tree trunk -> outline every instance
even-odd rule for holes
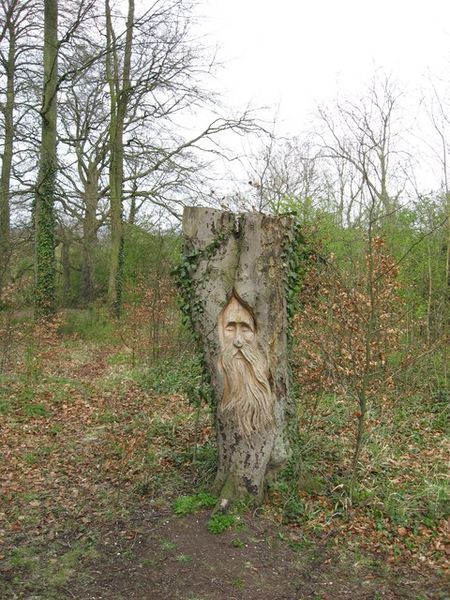
[[[446,253],[446,288],[447,286],[446,295],[446,301],[450,301],[450,192],[446,190],[446,200],[447,222],[447,235],[446,246],[447,244]]]
[[[428,273],[427,306],[426,334],[427,338],[427,343],[429,347],[431,345],[433,324],[432,312],[433,304],[433,276],[432,265],[431,248],[429,243],[427,244],[428,266]]]
[[[128,219],[128,224],[131,225],[135,225],[136,223],[137,211],[137,207],[136,196],[132,193],[130,200],[130,207]]]
[[[45,0],[44,7],[44,77],[43,100],[41,111],[42,128],[38,179],[36,189],[34,217],[35,235],[35,271],[36,283],[35,306],[37,316],[52,315],[56,309],[55,286],[56,273],[55,262],[55,228],[54,207],[57,165],[57,96],[58,74],[57,62],[58,48],[58,36],[57,32],[58,14],[57,0]]]
[[[61,257],[62,279],[63,286],[62,287],[62,298],[63,306],[68,307],[70,304],[71,278],[70,253],[71,239],[70,231],[61,230]]]
[[[81,295],[82,305],[86,306],[94,300],[95,284],[95,253],[97,242],[97,210],[99,199],[98,187],[99,175],[96,168],[89,169],[87,180],[85,184],[85,209],[83,217],[83,231],[82,252],[81,275]]]
[[[109,85],[111,104],[110,143],[110,204],[111,246],[108,297],[111,310],[116,317],[120,316],[122,300],[123,269],[124,263],[123,188],[123,137],[124,123],[127,109],[130,86],[131,59],[134,21],[134,0],[128,0],[128,13],[126,29],[126,39],[122,74],[119,73],[119,60],[110,7],[109,0],[106,0],[107,32],[107,42],[108,46],[107,59],[107,73]]]
[[[271,217],[256,213],[235,214],[212,209],[191,207],[185,209],[183,219],[187,271],[191,311],[194,327],[201,343],[217,402],[217,437],[219,461],[215,484],[221,507],[225,509],[233,500],[251,497],[256,503],[262,500],[264,485],[285,463],[288,457],[288,448],[285,433],[285,411],[288,395],[287,345],[287,308],[285,294],[287,279],[286,252],[292,239],[292,221],[286,217]]]
[[[9,38],[8,57],[6,67],[7,74],[6,97],[5,105],[3,110],[4,118],[4,141],[0,181],[0,295],[4,284],[8,281],[8,276],[10,257],[10,187],[12,160],[13,154],[14,123],[13,118],[15,99],[15,87],[14,83],[15,73],[16,51],[16,35],[14,26],[11,21],[8,28],[9,30]]]

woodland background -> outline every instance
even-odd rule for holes
[[[346,539],[362,539],[362,547],[387,553],[390,561],[407,559],[433,570],[444,567],[448,487],[447,475],[449,388],[448,336],[450,269],[450,200],[448,154],[450,146],[450,96],[432,83],[408,122],[405,107],[409,100],[392,78],[375,72],[362,97],[337,99],[334,105],[319,108],[310,133],[279,139],[260,111],[236,111],[220,105],[220,96],[211,92],[214,68],[211,54],[192,33],[191,6],[186,0],[157,1],[144,10],[133,3],[0,0],[0,38],[0,414],[2,429],[0,534],[11,551],[4,570],[7,592],[19,585],[57,595],[93,548],[92,521],[111,518],[144,500],[158,504],[206,487],[214,473],[214,440],[210,406],[201,367],[189,330],[183,323],[173,273],[181,258],[180,222],[183,205],[200,204],[228,209],[293,214],[299,229],[293,286],[289,293],[294,407],[290,419],[293,459],[279,482],[269,492],[266,509],[273,519],[291,527],[290,544],[299,548],[319,532],[339,531]],[[220,181],[221,163],[239,159],[243,182],[228,186]],[[229,142],[232,135],[250,140],[253,151],[242,157]],[[426,123],[427,139],[414,144],[414,123]],[[64,553],[55,539],[81,533]],[[46,562],[46,581],[36,568],[36,555]]]

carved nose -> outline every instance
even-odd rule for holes
[[[241,335],[237,335],[234,341],[234,344],[237,348],[241,348],[243,344],[242,340],[240,336]]]

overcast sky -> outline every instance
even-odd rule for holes
[[[278,118],[284,133],[298,134],[306,127],[310,114],[318,103],[327,102],[336,96],[338,90],[343,94],[358,93],[376,69],[391,74],[412,91],[424,85],[424,78],[429,71],[450,81],[450,0],[202,0],[198,10],[201,27],[209,42],[218,46],[218,59],[225,64],[218,74],[218,87],[232,104],[242,106],[250,101],[255,105],[271,105],[278,110]]]

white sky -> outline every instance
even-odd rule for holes
[[[372,76],[376,68],[389,74],[412,91],[425,85],[424,77],[431,72],[450,81],[450,0],[203,0],[197,12],[200,16],[200,30],[206,35],[208,44],[218,45],[218,59],[225,64],[218,74],[217,87],[232,105],[244,106],[249,102],[256,106],[269,105],[276,111],[283,133],[298,134],[308,126],[309,115],[313,112],[317,103],[327,102],[336,96],[338,90],[345,94],[358,92]]]

